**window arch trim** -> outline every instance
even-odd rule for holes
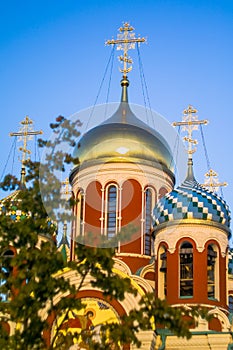
[[[77,219],[76,221],[77,223],[76,236],[78,230],[78,235],[83,236],[84,234],[85,213],[85,194],[83,189],[81,187],[78,192],[76,197],[77,203],[76,215]]]
[[[119,201],[119,186],[115,182],[111,182],[106,185],[105,190],[105,234],[108,238],[112,238],[117,234],[118,230],[118,221]]]
[[[167,295],[167,261],[168,247],[165,243],[161,243],[159,247],[158,248],[157,254],[158,270],[158,297],[162,299],[165,299]]]
[[[219,245],[216,243],[211,241],[206,243],[207,261],[207,291],[208,299],[213,300],[219,300],[220,292],[220,286],[219,265],[219,260],[220,252]]]
[[[152,219],[153,209],[155,206],[157,198],[157,193],[156,189],[152,186],[148,185],[144,187],[143,192],[143,204],[142,202],[143,209],[142,214],[143,212],[142,219],[144,220],[142,220],[144,224],[142,230],[142,246],[143,254],[148,256],[152,256],[151,255],[153,251],[152,243],[152,239],[151,232],[152,234],[153,224]],[[151,194],[148,198],[147,194],[149,193]]]
[[[193,243],[187,240],[188,241],[182,241],[179,246],[179,294],[180,298],[191,298],[193,297],[194,289],[194,272],[193,265],[194,267],[193,260]]]

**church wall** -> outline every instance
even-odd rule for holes
[[[130,179],[125,181],[122,185],[122,201],[121,208],[122,206],[121,217],[122,217],[121,226],[123,228],[130,224],[136,231],[135,233],[126,240],[127,244],[123,242],[121,243],[120,252],[132,252],[136,254],[141,254],[141,233],[140,235],[141,227],[141,223],[142,201],[142,193],[141,186],[137,180]]]
[[[96,181],[92,181],[88,186],[86,190],[85,199],[85,232],[88,233],[88,232],[97,233],[100,231],[100,227],[101,207],[101,184]]]
[[[179,280],[179,272],[177,266],[178,268],[178,254],[173,253],[172,255],[168,250],[167,255],[167,295],[166,300],[167,300],[169,304],[174,304],[178,302]]]

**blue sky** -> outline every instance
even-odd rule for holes
[[[12,142],[8,132],[17,131],[21,120],[27,115],[34,120],[36,129],[43,129],[46,137],[50,134],[48,125],[60,114],[67,117],[92,105],[95,100],[111,50],[104,45],[105,40],[115,37],[123,21],[129,21],[135,28],[136,33],[146,36],[148,41],[146,45],[141,46],[140,51],[152,109],[160,113],[170,122],[181,119],[183,109],[190,103],[199,110],[199,119],[209,119],[209,125],[203,128],[211,165],[219,174],[219,179],[230,183],[224,190],[224,198],[233,209],[232,188],[233,184],[231,158],[233,121],[231,107],[233,95],[233,71],[232,67],[233,57],[233,4],[232,0],[190,1],[151,0],[147,1],[104,1],[44,0],[18,1],[14,0],[0,2],[0,90],[1,122],[0,135],[2,147],[0,169],[2,173]],[[135,61],[135,66],[129,77],[131,83],[129,91],[131,102],[144,105],[137,60],[136,52],[129,52]],[[200,140],[198,150],[194,157],[196,178],[202,183],[207,169],[203,147]],[[120,95],[119,82],[121,78],[118,68],[119,64],[115,57],[111,81],[109,101],[118,102]],[[105,103],[108,84],[108,79],[102,90],[98,103]]]

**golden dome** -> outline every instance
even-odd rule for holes
[[[128,103],[127,92],[128,81],[122,81],[122,97],[121,102],[116,112],[108,119],[104,122],[90,130],[82,136],[75,149],[73,156],[79,159],[80,165],[85,166],[92,164],[106,162],[135,162],[139,164],[150,164],[157,167],[172,171],[173,163],[172,153],[168,144],[165,140],[159,133],[137,118],[130,108]]]

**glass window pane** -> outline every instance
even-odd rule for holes
[[[151,216],[152,208],[152,193],[151,189],[146,189],[145,194],[145,222],[144,241],[144,254],[147,255],[151,255],[151,236],[152,220]]]
[[[180,296],[193,296],[193,248],[191,243],[187,242],[186,242],[181,245],[180,252]]]
[[[112,185],[108,187],[107,192],[107,234],[108,238],[113,238],[116,233],[116,227],[117,221],[116,223],[117,217],[117,187],[114,185]]]

